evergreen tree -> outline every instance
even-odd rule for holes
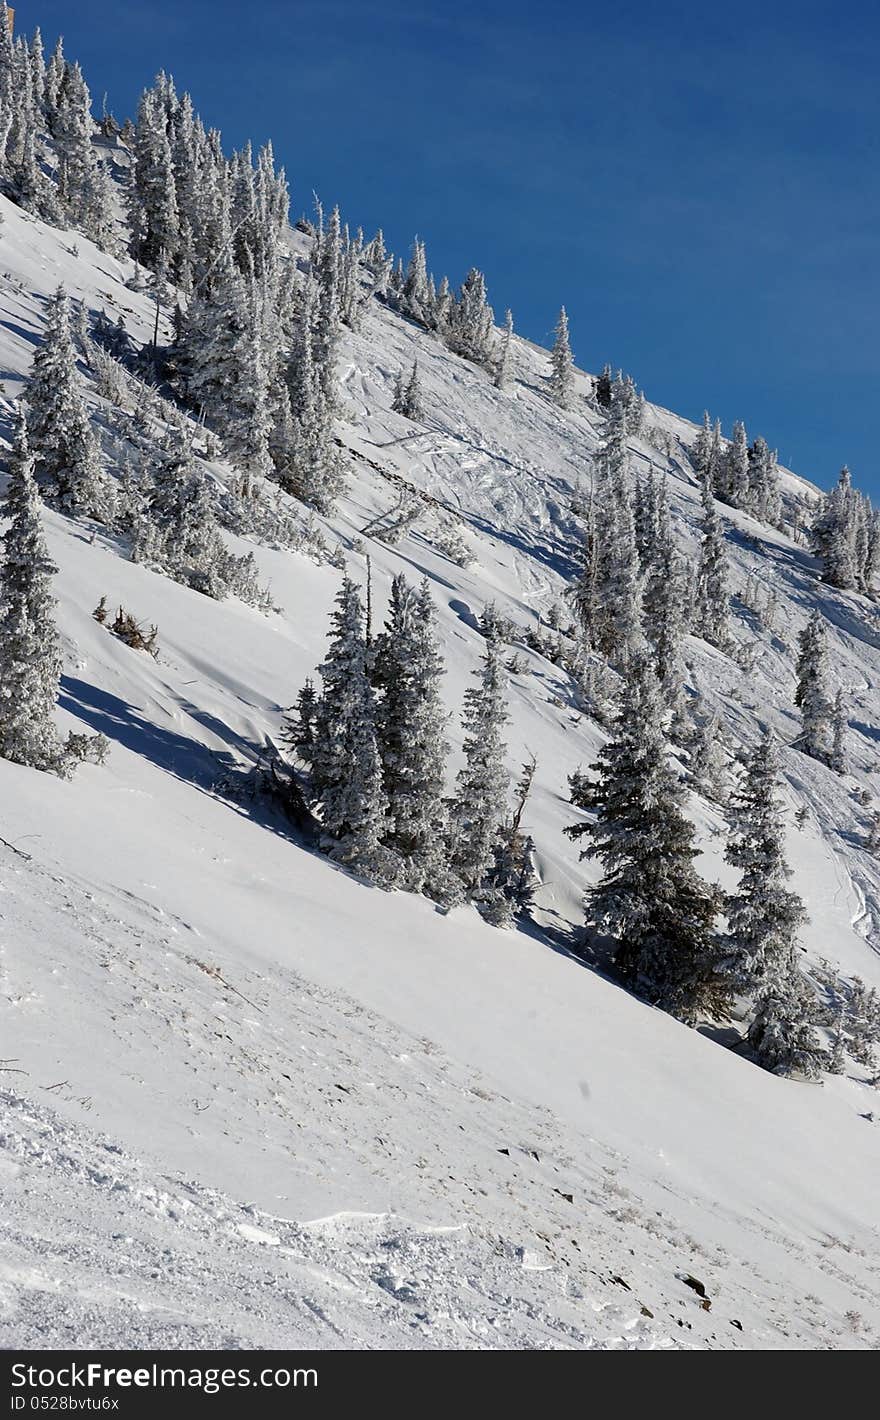
[[[64,289],[59,287],[49,305],[43,343],[36,352],[25,391],[28,408],[28,434],[36,459],[37,478],[45,500],[67,514],[83,513],[105,520],[109,516],[111,493],[101,467],[97,441],[93,435],[79,386],[75,352],[70,326],[69,304]]]
[[[710,644],[727,651],[730,643],[728,627],[729,600],[727,580],[727,563],[720,521],[715,504],[713,486],[708,472],[702,483],[703,529],[696,585],[694,632]]]
[[[322,845],[335,860],[370,880],[387,885],[394,879],[393,859],[381,843],[388,831],[387,804],[382,784],[382,768],[377,741],[375,695],[368,676],[364,608],[356,585],[346,576],[336,600],[329,649],[319,671],[323,687],[315,716],[311,755],[313,785],[322,823]]]
[[[587,929],[610,936],[614,942],[614,965],[621,979],[643,998],[684,1019],[692,1019],[701,1008],[714,1009],[716,942],[713,931],[718,891],[703,881],[695,867],[694,829],[683,813],[684,789],[670,763],[664,735],[667,714],[654,671],[644,654],[630,658],[619,711],[609,739],[593,767],[594,780],[580,776],[572,783],[574,803],[592,817],[566,830],[572,838],[588,838],[581,857],[601,861],[603,873],[599,883],[586,892]]]
[[[816,1078],[827,1059],[811,1022],[815,1007],[809,988],[801,973],[785,971],[779,975],[771,975],[762,989],[748,1034],[748,1039],[759,1065],[775,1074],[810,1079]]]
[[[425,580],[417,593],[401,574],[393,578],[389,614],[385,629],[375,643],[374,678],[381,692],[377,713],[377,732],[389,828],[384,841],[401,862],[400,885],[411,891],[424,891],[430,896],[443,898],[447,888],[444,835],[445,812],[443,803],[445,764],[448,747],[444,739],[445,719],[439,689],[444,664],[436,644],[430,588]]]
[[[425,244],[417,236],[413,244],[411,256],[406,272],[403,288],[403,305],[405,312],[421,323],[428,324],[431,314]]]
[[[172,431],[161,457],[152,472],[142,512],[135,520],[132,554],[134,560],[153,564],[179,582],[215,599],[231,594],[252,605],[264,605],[267,596],[258,586],[256,565],[252,554],[237,558],[226,547],[218,524],[215,488],[208,476],[194,460],[184,430]]]
[[[555,330],[555,339],[551,354],[551,367],[550,386],[553,399],[559,408],[565,409],[570,406],[574,381],[574,366],[569,337],[569,330],[567,314],[564,305],[561,309]]]
[[[702,481],[710,465],[713,441],[713,434],[712,425],[709,413],[705,410],[701,427],[690,449],[690,456],[693,467]]]
[[[449,851],[452,868],[461,881],[469,897],[490,908],[497,894],[486,882],[494,860],[494,851],[505,816],[508,776],[505,764],[506,748],[502,735],[507,716],[505,701],[505,681],[497,641],[487,640],[482,666],[474,672],[479,684],[466,690],[462,721],[465,733],[463,746],[465,762],[457,777],[456,792],[451,811]]]
[[[58,154],[58,197],[70,221],[102,247],[112,249],[114,242],[111,215],[112,207],[106,175],[98,163],[92,144],[93,122],[90,109],[90,95],[79,66],[75,64],[66,67],[57,98],[53,128]]]
[[[827,762],[829,754],[829,735],[831,728],[832,709],[828,685],[828,662],[825,624],[820,612],[815,610],[806,626],[799,635],[799,656],[797,666],[797,686],[795,694],[795,703],[801,711],[802,729],[795,746],[812,757]]]
[[[684,615],[686,596],[684,569],[676,550],[669,511],[666,482],[655,492],[652,478],[645,493],[642,538],[640,544],[644,578],[643,619],[649,641],[653,649],[654,667],[668,708],[672,713],[674,739],[684,730],[682,643],[685,632]]]
[[[64,772],[63,751],[54,720],[61,670],[61,646],[54,622],[54,604],[49,581],[57,569],[48,557],[40,520],[40,507],[24,418],[20,415],[8,473],[8,487],[3,512],[11,521],[3,537],[4,555],[0,575],[0,756],[37,769]]]
[[[514,812],[509,822],[504,824],[501,835],[495,847],[495,861],[489,879],[499,895],[491,909],[484,914],[493,925],[505,927],[511,925],[517,915],[527,915],[531,909],[538,884],[534,866],[534,843],[530,835],[524,835],[522,831],[522,819],[536,770],[536,759],[531,756],[524,765],[516,788]]]
[[[738,509],[749,509],[749,454],[747,437],[745,427],[740,420],[734,424],[731,440],[721,459],[720,466],[716,479],[716,493],[719,498]]]
[[[611,365],[606,363],[600,376],[596,379],[594,389],[596,401],[601,409],[609,410],[611,406],[613,385]]]
[[[811,546],[821,563],[823,582],[843,590],[855,589],[872,596],[880,552],[880,522],[868,499],[852,487],[851,475],[845,467],[841,472],[836,486],[824,498],[811,528]]]
[[[713,713],[698,720],[692,740],[690,766],[695,785],[706,797],[717,802],[723,802],[726,795],[726,779],[727,759],[721,739],[721,723],[717,714]]]
[[[414,360],[408,380],[404,382],[402,370],[397,378],[392,406],[393,411],[413,421],[420,421],[424,416],[421,384],[419,379],[417,362]]]
[[[291,420],[291,434],[281,457],[276,459],[278,475],[283,487],[320,512],[329,512],[343,485],[342,470],[333,440],[332,405],[326,394],[327,380],[321,373],[320,362],[328,356],[329,346],[319,338],[318,327],[320,317],[317,287],[311,282],[306,282],[291,344],[291,352],[286,371],[286,382]]]
[[[779,527],[781,522],[781,503],[776,454],[770,450],[765,440],[759,435],[748,450],[748,510],[755,517],[771,526]]]
[[[848,759],[846,749],[846,734],[848,727],[845,702],[842,690],[838,689],[833,703],[831,723],[832,740],[829,764],[834,771],[840,774],[846,774],[848,770]]]
[[[513,321],[512,312],[508,309],[505,314],[505,327],[495,371],[495,385],[497,389],[504,390],[509,382],[511,371],[512,353]]]
[[[307,677],[298,695],[295,706],[285,719],[281,735],[282,741],[306,766],[311,766],[315,739],[315,721],[317,712],[318,698],[312,678]]]
[[[625,667],[630,657],[642,649],[644,642],[642,623],[642,582],[631,496],[627,475],[627,410],[624,404],[612,405],[607,424],[606,435],[596,468],[595,523],[602,535],[593,539],[592,554],[594,565],[590,573],[594,602],[589,616],[594,642],[617,669]]]
[[[445,321],[445,337],[450,349],[475,363],[485,365],[489,361],[493,323],[493,312],[487,301],[485,280],[481,272],[472,268],[463,283],[457,300],[450,304]]]
[[[144,92],[140,101],[134,143],[134,161],[129,192],[129,216],[132,233],[131,254],[143,265],[154,271],[167,270],[178,255],[180,224],[173,157],[169,133],[169,118],[160,77],[154,88]]]
[[[736,891],[727,897],[728,949],[719,970],[735,992],[751,996],[762,991],[766,982],[778,984],[797,970],[797,935],[806,915],[801,899],[784,885],[792,873],[785,859],[782,805],[778,792],[778,755],[773,736],[768,729],[745,760],[729,806],[731,833],[725,853],[726,861],[742,873]]]

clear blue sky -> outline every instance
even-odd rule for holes
[[[119,118],[135,110],[138,92],[163,66],[230,146],[271,137],[291,181],[294,215],[310,207],[312,190],[369,233],[380,224],[395,251],[406,251],[416,231],[426,239],[431,268],[458,283],[471,264],[484,269],[497,315],[510,305],[521,333],[547,343],[560,303],[568,307],[576,359],[594,371],[607,359],[631,372],[650,398],[697,419],[705,406],[725,424],[740,416],[799,471],[827,486],[846,460],[860,486],[880,497],[880,460],[874,452],[880,375],[878,237],[880,230],[880,7],[865,0],[844,6],[810,0],[720,5],[701,0],[620,0],[588,5],[579,0],[372,0],[271,0],[267,3],[221,0],[19,1],[16,18],[28,31],[39,22],[48,45],[62,31],[69,55],[81,60],[98,107],[103,92]]]

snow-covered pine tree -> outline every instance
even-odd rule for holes
[[[848,774],[848,761],[846,741],[848,726],[845,701],[842,689],[838,689],[832,706],[831,725],[831,747],[829,759],[829,766],[839,774]]]
[[[644,580],[642,602],[643,622],[648,640],[653,650],[654,666],[668,708],[672,716],[672,738],[678,741],[687,729],[683,700],[684,668],[682,662],[682,645],[685,632],[685,611],[687,596],[683,564],[676,550],[669,510],[668,493],[665,481],[656,489],[651,477],[643,493],[644,505],[642,538],[640,543]]]
[[[512,313],[509,308],[505,314],[505,324],[500,349],[496,363],[494,380],[496,388],[503,391],[508,385],[511,373],[512,357],[513,321]]]
[[[333,440],[332,407],[326,396],[327,379],[320,372],[320,362],[332,354],[331,345],[319,338],[318,323],[320,319],[319,294],[313,281],[308,280],[302,292],[286,372],[292,436],[288,446],[276,460],[279,480],[284,488],[320,512],[328,512],[343,486],[342,466]]]
[[[420,421],[424,416],[421,382],[419,378],[417,361],[414,361],[408,379],[404,381],[403,370],[399,374],[396,381],[392,406],[393,411],[413,421]]]
[[[721,722],[716,712],[702,715],[696,721],[690,749],[690,767],[695,785],[704,796],[716,802],[724,802],[726,795],[726,781],[727,759],[721,739]]]
[[[685,1020],[692,1020],[701,1009],[717,1009],[715,970],[718,944],[713,930],[719,895],[697,872],[693,827],[683,812],[684,788],[670,762],[664,733],[668,717],[654,670],[645,654],[631,656],[625,671],[623,693],[611,736],[592,767],[593,779],[580,775],[572,783],[572,801],[591,817],[565,830],[571,838],[588,840],[580,856],[602,863],[602,879],[586,893],[587,929],[612,937],[614,966],[621,979],[643,998]]]
[[[702,481],[703,528],[697,575],[694,614],[694,633],[721,650],[728,650],[730,643],[728,625],[729,603],[726,556],[721,525],[716,506],[711,476],[707,471]]]
[[[8,484],[3,513],[11,521],[3,537],[4,556],[0,569],[0,757],[41,770],[65,771],[64,752],[54,720],[61,670],[61,645],[54,622],[54,601],[50,589],[51,576],[58,570],[48,557],[40,520],[40,507],[24,417],[19,415],[8,473]]]
[[[93,121],[91,116],[89,91],[78,64],[66,65],[55,108],[54,132],[58,154],[58,196],[65,213],[71,222],[99,245],[111,251],[115,244],[112,221],[112,206],[106,174],[98,162],[92,144]]]
[[[830,1074],[841,1075],[845,1073],[846,1062],[845,1035],[845,1005],[841,1003],[835,1019],[832,1049],[827,1064],[827,1069]]]
[[[425,243],[416,236],[405,276],[402,295],[403,310],[418,322],[427,325],[431,316]]]
[[[570,407],[574,382],[574,362],[570,343],[568,318],[564,305],[560,311],[554,333],[555,337],[551,353],[550,389],[553,400],[559,408],[566,409]]]
[[[748,1034],[748,1041],[754,1052],[757,1063],[769,1071],[782,1076],[815,1079],[827,1062],[827,1054],[822,1048],[812,1022],[815,1011],[815,1004],[808,985],[800,972],[783,970],[780,974],[772,973],[761,991]]]
[[[748,451],[748,511],[758,519],[774,527],[779,527],[781,522],[781,502],[776,453],[771,451],[763,437],[757,436]]]
[[[27,405],[28,437],[35,456],[38,485],[47,502],[67,514],[87,514],[106,521],[112,508],[112,494],[101,465],[97,441],[93,435],[79,385],[75,352],[70,326],[69,303],[63,288],[59,287],[49,304],[43,344],[36,351],[24,394]]]
[[[728,922],[727,948],[719,964],[719,973],[734,993],[756,998],[769,980],[777,985],[797,969],[797,936],[806,915],[802,900],[784,885],[792,874],[785,857],[783,809],[778,790],[778,750],[771,730],[766,730],[745,759],[729,803],[730,835],[724,856],[727,862],[741,871],[737,889],[726,898],[725,910]]]
[[[594,521],[602,534],[593,541],[591,577],[595,602],[590,614],[593,641],[615,668],[622,668],[644,645],[642,622],[642,586],[631,493],[627,473],[628,414],[625,402],[613,403],[607,421],[605,439],[596,464]]]
[[[506,814],[508,777],[503,729],[508,717],[505,702],[505,681],[499,644],[491,639],[486,641],[483,663],[474,673],[478,683],[465,692],[463,716],[465,762],[457,777],[455,795],[451,806],[449,832],[449,856],[452,868],[462,883],[467,894],[481,909],[491,911],[497,904],[497,891],[486,882],[494,861],[494,851]]]
[[[843,466],[836,484],[823,500],[810,531],[810,545],[822,564],[822,581],[846,591],[857,585],[857,554],[856,550],[857,512],[860,497],[853,488],[852,474]]]
[[[132,559],[152,564],[172,578],[218,601],[230,593],[251,605],[265,605],[266,595],[258,585],[256,565],[252,554],[237,558],[226,546],[218,524],[215,490],[208,476],[194,460],[184,429],[172,430],[161,456],[151,471],[142,510],[134,521]]]
[[[738,509],[749,510],[749,453],[747,436],[745,427],[741,421],[737,421],[733,427],[731,440],[721,459],[715,486],[716,495],[723,501]]]
[[[537,765],[533,755],[523,764],[521,775],[516,787],[514,812],[509,822],[505,823],[495,849],[495,859],[490,878],[499,895],[493,909],[484,914],[493,925],[506,927],[510,925],[518,915],[528,915],[532,906],[538,882],[534,866],[534,843],[532,837],[522,833],[522,818],[531,789]]]
[[[599,409],[609,410],[611,406],[613,387],[612,366],[607,362],[601,373],[594,382],[594,396]]]
[[[827,640],[824,619],[817,608],[799,635],[799,649],[795,703],[801,711],[802,729],[795,743],[796,747],[814,758],[827,762],[829,755],[829,736],[831,732],[832,706],[829,690]]]
[[[459,291],[458,299],[449,304],[444,327],[445,340],[450,349],[477,364],[486,365],[490,359],[493,322],[493,312],[488,303],[484,275],[474,267],[469,272]]]
[[[132,235],[131,251],[136,260],[151,270],[168,269],[177,258],[180,228],[173,155],[169,138],[169,116],[160,76],[153,88],[144,91],[140,101],[134,140],[134,155],[129,192],[129,218]]]
[[[383,840],[401,862],[400,886],[442,900],[449,894],[444,835],[445,813],[443,798],[448,747],[444,737],[446,719],[439,691],[444,665],[437,646],[430,590],[426,580],[417,592],[400,573],[392,581],[389,612],[384,632],[377,638],[372,656],[374,681],[381,693],[376,715],[377,733],[387,811],[388,830]]]
[[[314,311],[311,327],[312,357],[315,375],[322,402],[330,417],[335,410],[337,401],[336,376],[336,361],[341,329],[340,306],[341,221],[338,207],[334,207],[326,229],[321,225],[312,258],[312,265],[316,286]]]
[[[713,444],[713,429],[709,413],[705,410],[702,424],[693,444],[690,448],[690,457],[692,465],[699,478],[703,479],[708,469],[710,469]],[[712,469],[713,477],[716,470]]]
[[[337,595],[328,650],[319,672],[323,686],[314,718],[311,757],[312,781],[322,826],[322,845],[332,858],[371,881],[390,886],[397,870],[392,855],[381,844],[388,830],[382,768],[377,741],[375,695],[368,676],[364,609],[357,585],[346,576]]]
[[[298,695],[295,705],[285,718],[281,733],[281,742],[307,766],[311,766],[315,734],[315,719],[317,711],[318,698],[313,680],[307,677]]]
[[[612,383],[610,406],[612,413],[619,411],[625,415],[628,432],[632,435],[639,435],[643,428],[645,409],[644,394],[638,390],[632,377],[619,370]]]

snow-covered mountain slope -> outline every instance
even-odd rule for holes
[[[112,742],[105,767],[84,766],[70,783],[0,762],[0,1086],[6,1086],[0,1141],[0,1339],[5,1344],[126,1345],[865,1347],[880,1338],[876,1094],[857,1067],[818,1086],[782,1081],[636,1000],[580,963],[567,948],[589,871],[561,829],[573,819],[565,780],[603,742],[600,727],[575,712],[566,675],[525,646],[510,686],[510,769],[533,751],[539,765],[527,815],[542,878],[535,931],[497,932],[464,907],[444,917],[425,899],[365,887],[215,787],[255,763],[321,652],[340,572],[300,554],[229,540],[255,555],[279,612],[214,602],[129,561],[111,537],[46,511],[66,657],[60,711],[63,727],[100,729]],[[377,620],[394,573],[429,577],[446,657],[451,742],[459,749],[458,708],[483,644],[473,623],[488,599],[526,628],[560,600],[578,551],[577,497],[602,431],[592,410],[562,415],[545,398],[546,353],[517,340],[509,391],[376,302],[357,336],[346,332],[339,368],[351,483],[324,532],[362,583],[369,553]],[[776,632],[768,633],[734,600],[736,638],[754,642],[754,673],[695,639],[687,643],[689,683],[746,743],[766,721],[792,739],[795,635],[818,600],[829,622],[833,679],[848,691],[852,772],[842,778],[792,750],[783,756],[794,881],[811,914],[803,939],[809,958],[880,984],[880,870],[863,846],[871,809],[855,796],[877,793],[880,629],[866,599],[819,588],[813,559],[785,536],[724,510],[735,593],[753,576],[780,598]],[[39,338],[46,300],[58,283],[145,342],[153,333],[149,298],[125,287],[132,268],[0,201],[0,432],[8,443],[13,404]],[[632,459],[669,471],[673,516],[684,548],[695,549],[699,495],[686,461],[637,440]],[[90,616],[101,595],[159,628],[158,661],[123,645]],[[364,531],[401,499],[401,479],[426,496],[419,522],[393,547]],[[692,799],[707,875],[729,884],[717,807]],[[395,376],[418,358],[427,416],[417,427],[389,411]],[[649,406],[648,425],[690,442],[693,426]],[[445,552],[455,534],[474,558],[464,569]],[[810,486],[786,474],[787,494],[809,498]]]

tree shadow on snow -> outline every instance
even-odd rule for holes
[[[162,728],[149,721],[131,705],[120,698],[77,678],[63,675],[59,704],[109,739],[140,755],[165,772],[204,791],[211,790],[223,772],[233,767],[234,761],[230,754],[214,751],[197,741],[174,730]]]
[[[58,704],[115,744],[119,744],[147,760],[157,768],[240,814],[304,847],[307,835],[299,830],[269,797],[259,793],[256,777],[264,758],[263,750],[235,733],[214,717],[199,712],[193,716],[219,736],[232,740],[246,758],[244,763],[230,752],[213,749],[175,730],[157,726],[124,700],[77,678],[64,675]]]

